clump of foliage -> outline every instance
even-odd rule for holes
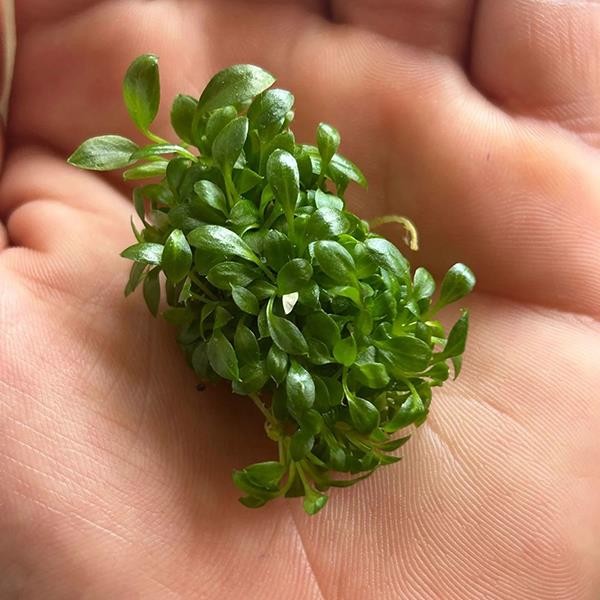
[[[449,378],[449,362],[458,376],[468,328],[468,314],[465,310],[447,335],[436,315],[441,308],[464,297],[474,287],[475,277],[465,264],[455,264],[445,275],[436,301],[432,300],[436,286],[432,275],[422,267],[413,272],[396,245],[371,231],[369,224],[345,208],[344,194],[350,182],[367,186],[361,170],[338,153],[340,135],[331,125],[319,124],[316,145],[297,144],[292,130],[294,96],[287,90],[272,88],[274,77],[253,65],[235,65],[216,74],[198,99],[183,94],[174,98],[170,121],[181,142],[171,143],[149,131],[158,111],[160,91],[157,57],[145,54],[131,63],[124,81],[124,101],[134,123],[152,143],[142,146],[115,134],[87,139],[68,160],[84,169],[105,170],[125,168],[124,180],[155,179],[134,189],[133,202],[144,229],[132,228],[137,241],[121,254],[133,262],[125,293],[130,294],[141,284],[148,309],[157,316],[163,288],[168,307],[162,314],[177,330],[177,339],[188,362],[202,382],[228,380],[234,393],[249,396],[264,415],[267,435],[278,445],[279,459],[251,465],[232,473],[234,482],[243,493],[242,504],[256,508],[277,497],[303,496],[305,511],[313,515],[326,504],[328,488],[350,486],[378,468],[400,460],[391,453],[405,444],[411,435],[395,436],[396,432],[425,422],[434,388]],[[414,236],[411,223],[398,217]]]

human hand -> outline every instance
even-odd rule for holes
[[[321,1],[114,2],[18,0],[19,43],[0,199],[0,212],[11,246],[0,251],[0,598],[254,598],[593,599],[600,589],[600,420],[599,396],[600,190],[600,7],[594,3],[514,0],[341,1],[329,11],[341,25],[328,22]],[[311,519],[293,499],[252,512],[238,504],[229,472],[270,453],[255,407],[221,388],[199,394],[167,325],[149,317],[139,297],[122,298],[128,265],[117,253],[132,241],[128,223],[132,208],[124,185],[67,166],[64,159],[85,137],[110,132],[134,136],[120,97],[120,79],[131,59],[144,51],[160,54],[164,103],[157,133],[168,133],[168,103],[177,91],[196,94],[215,70],[237,62],[257,63],[274,73],[297,96],[297,139],[312,139],[317,117],[336,125],[344,139],[341,151],[365,169],[372,187],[351,199],[351,206],[364,218],[389,213],[407,214],[419,227],[422,251],[408,258],[440,275],[452,262],[467,262],[478,276],[478,292],[471,297],[471,331],[462,378],[434,394],[430,418],[402,451],[406,459],[348,490],[333,493],[327,508]]]

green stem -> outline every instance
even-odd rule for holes
[[[273,428],[278,428],[278,422],[274,417],[267,409],[262,401],[257,394],[248,394],[263,415]]]
[[[193,283],[209,297],[212,301],[218,301],[218,299],[209,288],[194,275],[190,273],[190,278]]]
[[[152,141],[158,144],[170,144],[170,142],[146,129],[143,133],[146,137]]]
[[[273,207],[269,216],[263,225],[263,229],[269,230],[275,221],[282,214],[282,210],[276,203]]]
[[[348,367],[343,366],[342,379],[342,383],[344,392],[347,397],[347,398],[351,398],[354,399],[355,397],[353,393],[349,390],[347,383],[348,371]]]
[[[298,472],[304,488],[306,496],[309,496],[315,492],[309,482],[303,469],[304,461],[295,463],[297,472]]]
[[[283,497],[289,490],[294,482],[297,470],[296,465],[293,461],[289,463],[288,476],[285,486],[280,489],[279,495]]]
[[[322,486],[328,486],[328,479],[324,478],[316,471],[316,467],[308,461],[303,461],[303,468],[306,469],[316,483]]]
[[[231,170],[232,169],[228,168],[224,172],[224,179],[229,211],[232,208],[239,198],[237,191],[233,182]]]
[[[182,147],[176,151],[182,157],[190,159],[196,162],[198,161],[198,157],[191,152],[186,149]]]
[[[193,292],[189,292],[191,297],[204,303],[210,303],[211,299],[207,297],[200,294],[197,294]]]
[[[296,246],[295,232],[294,213],[293,211],[287,212],[286,210],[286,219],[288,226],[288,236],[294,246]]]

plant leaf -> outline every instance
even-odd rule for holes
[[[280,349],[289,354],[298,355],[304,355],[308,353],[308,346],[304,337],[296,325],[289,320],[275,315],[272,310],[272,299],[268,303],[266,315],[267,323],[270,336]]]
[[[188,95],[178,94],[173,102],[170,115],[171,124],[175,132],[180,139],[187,143],[193,143],[192,136],[192,123],[198,102],[192,97]]]
[[[243,149],[248,132],[248,119],[243,116],[234,119],[227,124],[223,128],[216,137],[212,145],[212,154],[213,158],[217,164],[222,170],[227,171],[232,169]]]
[[[137,243],[127,248],[121,252],[121,256],[127,259],[148,264],[153,264],[157,265],[160,264],[164,248],[163,245],[154,243]]]
[[[313,491],[312,493],[305,496],[303,503],[303,507],[306,513],[312,516],[321,510],[326,504],[328,500],[328,496]]]
[[[407,335],[405,336],[398,336],[387,340],[377,341],[376,345],[380,348],[389,352],[393,355],[396,367],[404,371],[414,373],[420,372],[428,366],[432,356],[432,352],[430,346],[420,339]]]
[[[346,284],[350,283],[357,282],[355,271],[355,263],[350,253],[338,242],[325,240],[314,242],[312,246],[314,255],[318,262],[320,269],[329,277],[334,281]]]
[[[145,302],[152,315],[156,317],[158,313],[161,292],[159,278],[160,268],[154,268],[149,272],[144,280],[143,287],[143,294]]]
[[[314,436],[310,432],[299,429],[291,436],[289,450],[292,460],[297,462],[303,460],[308,453],[312,450],[315,440]]]
[[[300,258],[296,258],[286,263],[280,270],[277,276],[277,285],[281,294],[286,294],[299,291],[298,290],[304,285],[310,281],[313,271],[311,264],[307,260]]]
[[[164,176],[167,167],[169,163],[165,160],[158,160],[138,165],[123,172],[123,179],[126,181],[150,178],[161,176]]]
[[[239,370],[237,357],[234,349],[230,342],[224,335],[221,330],[217,330],[213,334],[208,343],[207,350],[208,359],[211,366],[217,374],[225,379],[232,380],[239,380]]]
[[[136,125],[143,133],[147,132],[149,126],[155,118],[158,111],[160,99],[160,88],[158,64],[158,57],[151,54],[145,54],[135,59],[128,68],[123,83],[123,96],[125,104],[130,116]]]
[[[373,389],[384,388],[390,381],[390,377],[385,367],[382,363],[373,362],[356,365],[352,372],[356,378],[361,384]]]
[[[333,318],[323,311],[319,311],[310,314],[306,318],[303,332],[305,336],[317,339],[325,343],[331,351],[340,339],[340,332],[339,327],[336,323]]]
[[[306,236],[311,240],[317,240],[332,239],[348,231],[349,227],[349,222],[340,210],[333,208],[320,208],[311,215],[306,228]]]
[[[68,159],[68,163],[72,165],[83,169],[101,171],[105,171],[127,167],[136,161],[131,159],[131,155],[138,149],[138,145],[132,141],[124,137],[116,135],[105,135],[90,138],[81,144],[71,155]]]
[[[461,263],[457,263],[450,268],[443,279],[441,287],[440,297],[436,305],[437,308],[441,308],[464,297],[473,290],[476,282],[475,276],[469,267]]]
[[[200,115],[220,107],[231,105],[238,106],[249,101],[272,85],[276,81],[273,76],[261,68],[253,65],[242,64],[232,66],[217,73],[210,81],[202,93],[198,103],[197,111]]]
[[[292,360],[286,379],[286,386],[287,404],[289,412],[295,417],[300,415],[309,409],[314,404],[315,396],[315,384],[309,372],[296,361]]]
[[[276,230],[268,231],[263,240],[263,253],[269,266],[278,272],[283,266],[292,259],[294,254],[292,244],[288,237],[282,233]]]
[[[369,434],[379,425],[380,415],[378,410],[372,403],[365,399],[351,396],[347,397],[350,416],[352,423],[358,432],[364,434]]]
[[[269,374],[277,384],[281,384],[285,378],[287,373],[288,356],[286,352],[283,351],[274,343],[268,351],[266,362],[267,371]]]
[[[207,206],[219,212],[225,216],[227,216],[227,203],[225,195],[221,188],[211,181],[207,180],[200,180],[194,184],[193,188],[195,193],[190,202],[191,208],[196,208],[200,205]]]
[[[126,297],[132,293],[137,287],[141,281],[143,277],[147,264],[142,262],[134,262],[132,266],[130,271],[130,275],[124,291]]]
[[[182,231],[178,229],[174,229],[166,240],[161,260],[161,265],[168,279],[174,283],[178,283],[188,275],[192,264],[192,252],[188,242]]]
[[[255,268],[245,263],[241,263],[229,261],[224,261],[213,266],[207,273],[206,278],[211,284],[220,289],[225,290],[230,290],[232,285],[245,287],[260,276],[260,272]]]
[[[416,269],[413,280],[413,297],[416,302],[431,297],[435,291],[435,282],[431,274],[423,266]]]
[[[277,490],[278,484],[286,471],[285,465],[274,461],[266,461],[248,466],[243,469],[250,482],[259,487],[272,491]]]
[[[344,201],[340,198],[331,194],[324,193],[321,189],[317,189],[315,193],[315,204],[318,209],[328,208],[329,209],[335,209],[341,212],[344,208]]]
[[[190,245],[197,248],[201,251],[219,255],[223,255],[224,261],[227,257],[236,256],[255,263],[260,264],[259,259],[245,242],[234,232],[224,227],[216,225],[201,225],[190,232],[187,237]]]
[[[352,366],[356,359],[357,355],[357,349],[356,342],[353,336],[349,336],[338,341],[333,348],[333,355],[336,361],[345,366],[348,367]]]
[[[283,120],[288,112],[292,107],[294,103],[294,97],[289,91],[280,89],[271,89],[262,93],[255,98],[250,107],[247,114],[252,128],[263,129],[278,123]]]
[[[462,355],[465,349],[469,323],[469,314],[467,310],[463,310],[461,316],[452,328],[449,334],[447,342],[442,353],[443,358],[450,358]]]
[[[317,128],[317,144],[321,158],[322,165],[327,166],[339,148],[340,142],[340,135],[337,129],[325,123],[320,123]]]
[[[273,190],[275,197],[282,207],[289,222],[293,217],[299,193],[299,174],[297,162],[293,155],[286,151],[281,149],[276,149],[271,154],[267,162],[267,179]]]
[[[254,171],[248,168],[243,169],[238,171],[236,170],[234,177],[234,184],[239,194],[242,195],[251,190],[261,183],[264,178]]]
[[[244,287],[233,285],[231,287],[232,298],[237,307],[244,312],[253,315],[259,315],[259,304],[255,295]]]
[[[138,149],[131,156],[131,160],[137,160],[169,154],[177,154],[178,152],[185,151],[183,147],[173,144],[151,144]]]
[[[387,270],[393,275],[401,279],[407,279],[409,272],[409,263],[401,253],[396,246],[386,239],[381,237],[372,237],[367,239],[364,243],[368,253],[377,265]]]
[[[249,328],[240,321],[236,329],[234,337],[234,347],[239,360],[244,363],[254,363],[260,361],[260,349],[256,337],[251,329]]]
[[[339,154],[334,154],[328,167],[337,174],[342,175],[349,180],[359,184],[363,187],[367,188],[367,180],[362,172],[353,162]],[[311,161],[313,172],[318,175],[321,171],[321,157],[317,147],[310,145],[302,145],[301,149],[309,155]]]

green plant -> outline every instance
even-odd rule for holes
[[[465,309],[447,336],[436,315],[441,308],[464,297],[474,286],[475,278],[467,266],[456,264],[445,274],[437,301],[432,300],[436,286],[431,273],[420,267],[412,275],[408,261],[391,242],[373,233],[369,224],[346,209],[343,194],[351,181],[366,187],[364,175],[353,163],[337,153],[341,138],[335,128],[322,123],[317,128],[317,146],[297,144],[291,131],[294,97],[289,91],[271,88],[275,78],[257,66],[235,65],[215,75],[198,99],[177,95],[171,110],[171,123],[181,142],[173,145],[149,130],[158,112],[160,93],[157,57],[147,54],[134,60],[124,79],[124,102],[136,126],[153,143],[143,146],[115,134],[86,140],[69,158],[69,163],[85,169],[104,170],[124,168],[125,180],[161,178],[136,188],[132,199],[144,229],[132,226],[137,242],[121,254],[133,262],[125,293],[130,295],[141,283],[148,308],[157,316],[163,289],[168,306],[162,316],[177,328],[177,339],[191,367],[202,381],[229,380],[235,393],[249,396],[264,415],[267,435],[279,446],[279,460],[254,464],[233,473],[233,481],[244,494],[240,502],[253,508],[281,496],[304,496],[304,509],[312,515],[324,506],[330,486],[347,487],[371,474],[378,467],[400,460],[390,453],[404,445],[411,435],[392,437],[400,430],[426,421],[433,389],[449,378],[449,361],[458,376],[467,335],[468,314]],[[417,234],[408,219],[384,216],[378,223],[394,220],[405,226],[415,247]],[[333,471],[357,476],[348,478],[332,477]]]

